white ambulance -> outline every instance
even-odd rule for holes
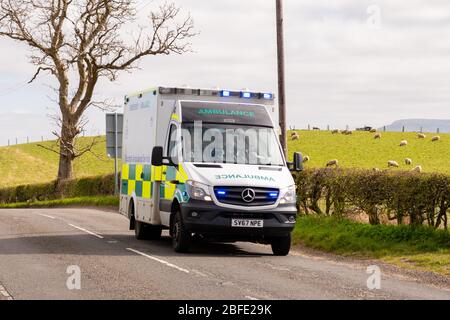
[[[130,219],[130,229],[135,231],[137,239],[159,239],[163,229],[168,229],[172,238],[173,247],[176,252],[188,252],[193,238],[221,242],[247,241],[272,245],[274,255],[288,255],[291,244],[291,234],[296,222],[296,190],[291,171],[302,171],[302,157],[300,153],[294,153],[294,163],[286,163],[278,137],[278,110],[275,104],[274,94],[247,91],[159,87],[125,97],[120,207],[120,213]]]

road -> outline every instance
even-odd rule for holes
[[[263,299],[450,299],[450,289],[428,284],[406,277],[401,273],[382,272],[381,290],[371,290],[367,289],[367,261],[353,262],[344,262],[294,251],[289,257],[273,257],[269,247],[247,243],[227,244],[196,243],[190,255],[182,255],[172,252],[170,240],[167,236],[156,242],[135,240],[133,232],[127,230],[128,221],[116,213],[90,209],[44,209],[40,210],[0,210],[0,299],[246,299],[250,300]],[[68,277],[72,275],[67,273],[69,266],[78,266],[81,273],[81,290],[69,290],[67,286]]]

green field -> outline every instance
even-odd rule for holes
[[[314,168],[325,167],[328,161],[338,158],[340,167],[349,168],[388,169],[388,161],[395,160],[400,164],[400,168],[390,170],[409,170],[418,165],[422,166],[424,172],[436,172],[450,174],[450,134],[439,134],[441,141],[431,143],[431,137],[437,134],[427,134],[427,139],[419,139],[416,133],[381,132],[382,136],[381,140],[374,140],[374,134],[366,132],[355,132],[349,136],[338,134],[334,135],[326,131],[297,131],[300,137],[299,141],[291,141],[289,132],[289,151],[291,155],[295,151],[301,151],[305,156],[309,156],[311,160],[306,164],[306,168]],[[410,158],[414,161],[412,166],[405,166],[404,158]],[[407,140],[409,144],[405,147],[399,147],[401,140]]]
[[[450,134],[440,134],[442,141],[431,143],[432,134],[428,134],[426,140],[419,140],[416,133],[382,133],[382,140],[373,140],[373,134],[365,132],[355,132],[352,136],[334,135],[325,131],[299,131],[300,141],[289,141],[289,149],[291,156],[294,151],[300,151],[309,156],[311,160],[306,164],[306,168],[313,168],[324,167],[329,160],[338,159],[341,167],[374,169],[373,168],[387,169],[387,162],[394,159],[401,165],[400,169],[391,170],[410,170],[416,165],[421,165],[425,172],[438,172],[450,174]],[[40,147],[36,143],[0,148],[0,188],[26,184],[49,182],[56,178],[58,166],[58,155]],[[105,154],[105,138],[101,137],[92,152],[76,160],[74,166],[75,176],[78,178],[112,173],[114,169],[113,161],[107,158]],[[78,142],[79,146],[88,145],[93,138],[80,138]],[[414,161],[413,166],[405,166],[403,160],[408,157]],[[399,142],[404,139],[408,140],[409,144],[405,147],[399,147]],[[55,142],[45,142],[45,146],[49,147]]]
[[[0,188],[26,184],[32,184],[49,182],[56,179],[58,167],[58,155],[39,146],[39,143],[33,143],[9,147],[4,147],[0,148],[0,175],[2,178],[0,181]],[[105,137],[96,138],[99,143],[93,148],[92,153],[88,153],[74,162],[74,170],[76,178],[106,174],[114,172],[114,162],[107,158],[105,148]],[[93,138],[81,138],[76,142],[79,148],[90,144]],[[50,147],[54,145],[54,142],[45,142],[44,145]]]

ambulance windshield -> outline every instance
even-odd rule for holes
[[[185,162],[203,163],[236,164],[278,166],[285,166],[280,146],[269,114],[264,106],[239,104],[183,102],[182,107],[183,124],[182,129],[182,153]]]

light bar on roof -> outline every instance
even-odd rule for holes
[[[242,91],[220,90],[198,89],[185,88],[165,87],[159,87],[159,93],[165,95],[170,95],[168,94],[177,95],[175,94],[184,95],[207,96],[213,97],[218,96],[224,98],[232,98],[251,99],[274,100],[276,96],[272,93],[259,93],[247,91]]]

